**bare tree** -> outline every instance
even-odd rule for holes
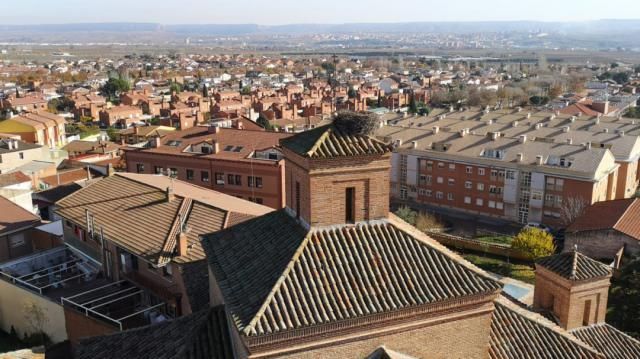
[[[564,200],[560,209],[560,213],[563,226],[568,226],[584,213],[585,210],[588,205],[587,201],[581,197],[569,197]]]

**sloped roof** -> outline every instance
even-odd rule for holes
[[[537,266],[541,266],[557,274],[566,279],[574,281],[580,281],[598,278],[607,276],[611,274],[611,268],[576,251],[571,251],[543,258],[535,262]]]
[[[76,349],[75,358],[80,359],[99,359],[122,358],[153,359],[233,359],[233,346],[228,325],[227,316],[223,306],[218,306],[172,320],[161,323],[108,335],[88,338],[81,341]]]
[[[307,131],[302,132],[280,141],[281,146],[285,147],[302,156],[312,158],[326,158],[350,156],[360,156],[377,154],[380,155],[391,151],[391,146],[370,136],[355,134],[349,134],[339,130],[334,125],[326,125]]]
[[[640,358],[640,342],[610,325],[603,323],[575,329],[570,332],[573,335],[602,353],[608,358]]]
[[[210,265],[238,328],[247,336],[269,334],[326,323],[475,295],[491,294],[499,290],[499,284],[457,261],[438,246],[427,241],[428,237],[419,239],[403,230],[392,219],[351,225],[304,229],[283,209],[208,236],[203,241]]]
[[[493,359],[506,359],[537,358],[541,359],[552,358],[580,359],[591,358],[602,358],[603,356],[585,344],[568,334],[561,328],[537,314],[521,308],[504,297],[500,297],[495,303],[495,309],[491,325],[489,357]]]
[[[40,218],[34,214],[30,212],[6,198],[0,195],[0,235],[28,227],[34,226],[40,222]]]
[[[0,174],[0,187],[4,187],[31,181],[31,178],[22,172],[21,171],[9,172],[11,173]]]
[[[598,202],[588,207],[581,216],[574,221],[567,229],[568,232],[574,232],[614,229],[640,241],[640,200],[634,198],[617,200]]]
[[[58,214],[86,228],[86,208],[93,217],[94,228],[98,234],[101,228],[105,238],[116,243],[128,251],[160,265],[171,259],[180,227],[179,222],[184,221],[190,250],[186,255],[172,257],[175,262],[182,263],[204,259],[204,253],[199,240],[200,235],[217,231],[225,226],[227,217],[233,212],[239,212],[248,218],[270,212],[270,208],[199,187],[180,181],[174,180],[172,185],[169,178],[162,176],[119,173],[113,176],[105,178],[72,194],[58,202]],[[174,187],[175,199],[167,202],[165,190],[170,186]]]

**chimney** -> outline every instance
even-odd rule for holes
[[[115,170],[112,164],[110,162],[107,166],[107,176],[110,177],[114,175],[115,174]]]
[[[243,130],[244,128],[244,126],[242,121],[237,121],[236,127],[238,128],[236,129]]]
[[[133,131],[136,136],[137,134],[138,136],[139,132],[138,126],[134,125],[133,127]]]
[[[490,133],[491,139],[491,140],[496,141],[500,136],[500,132],[492,132]]]
[[[596,118],[595,123],[596,124],[600,124],[600,118]]]
[[[585,149],[587,150],[590,150],[592,145],[591,142],[587,142],[585,145]]]
[[[439,126],[433,126],[432,130],[433,134],[438,134],[439,132]]]
[[[219,153],[220,151],[220,147],[218,141],[212,141],[212,153],[215,154]]]
[[[466,129],[462,129],[459,131],[460,137],[465,137],[466,133]]]
[[[517,162],[523,162],[524,160],[524,154],[522,153],[517,153],[516,158],[517,158]]]
[[[166,188],[165,195],[166,202],[171,202],[175,199],[175,195],[172,186],[170,186]]]
[[[529,113],[531,112],[527,113],[526,118],[529,119],[531,118],[531,113]]]
[[[176,248],[177,250],[177,256],[183,256],[187,255],[188,249],[188,241],[187,234],[183,231],[181,231],[178,235]]]
[[[604,128],[603,131],[604,133],[608,133],[609,131],[609,129],[608,128]]]
[[[90,167],[88,166],[86,167],[87,175],[87,180],[91,180],[92,179],[91,170],[90,172]]]
[[[534,127],[537,131],[538,129],[542,128],[542,124],[540,123],[536,123]]]
[[[565,126],[562,128],[563,132],[563,133],[567,133],[570,132],[570,128],[569,126]]]
[[[541,155],[537,155],[536,158],[536,164],[539,165],[543,165],[544,161],[544,157]]]
[[[574,123],[576,120],[576,116],[571,116],[570,121],[572,123]]]
[[[525,134],[521,135],[520,134],[518,138],[520,143],[526,143],[527,141],[527,135]]]
[[[403,142],[402,143],[402,139],[397,139],[396,141],[396,145],[397,147],[401,146]]]
[[[624,130],[620,130],[619,132],[618,130],[618,133],[620,137],[624,137],[625,136],[625,132]]]
[[[151,138],[151,147],[153,148],[157,148],[161,147],[161,138],[158,136]]]
[[[487,125],[492,125],[493,123],[493,119],[489,119],[487,122]]]
[[[412,149],[417,149],[418,147],[418,141],[412,141]]]
[[[519,123],[517,120],[512,122],[512,127],[517,127]]]
[[[569,139],[566,139],[566,143],[569,145],[572,145],[573,144],[573,140],[571,138],[567,138]]]

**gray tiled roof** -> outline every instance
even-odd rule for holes
[[[204,244],[210,264],[238,327],[247,335],[262,335],[332,322],[458,298],[495,293],[500,289],[499,284],[462,264],[436,247],[400,229],[391,220],[386,220],[347,226],[337,226],[304,230],[283,210],[274,214],[247,221],[242,224],[209,236]]]
[[[88,338],[81,341],[76,349],[75,359],[99,359],[122,358],[151,359],[230,359],[234,357],[233,350],[226,313],[223,306],[219,306],[198,312],[170,321],[108,335]]]
[[[584,342],[593,347],[611,359],[623,359],[640,358],[640,341],[637,340],[607,324],[598,324],[571,330],[571,334],[575,336]]]
[[[304,157],[317,158],[327,158],[347,156],[356,156],[378,154],[383,154],[392,150],[390,146],[370,136],[355,134],[349,134],[339,130],[334,125],[327,125],[300,133],[280,141],[281,145]]]
[[[574,281],[579,281],[605,277],[611,274],[611,268],[576,251],[572,251],[546,257],[536,261],[536,266],[541,266],[557,274],[566,279]]]
[[[207,308],[209,305],[209,285],[207,261],[203,259],[198,261],[188,262],[181,264],[180,267],[182,274],[182,279],[184,283],[186,293],[191,307],[191,311],[194,312]]]
[[[569,359],[602,358],[599,353],[569,335],[560,328],[538,315],[518,306],[501,297],[495,304],[495,309],[492,321],[489,353],[491,359],[514,359],[529,358],[534,359],[565,358]]]

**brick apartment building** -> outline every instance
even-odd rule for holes
[[[141,108],[135,106],[121,105],[102,110],[99,113],[100,124],[107,127],[116,126],[126,128],[135,123],[138,123],[142,121],[143,112]]]
[[[609,126],[624,126],[632,120],[604,119],[584,119],[547,113],[526,114],[516,111],[501,110],[493,112],[449,112],[439,111],[427,117],[386,116],[377,132],[378,137],[395,143],[391,179],[392,195],[395,199],[482,215],[498,217],[522,223],[536,222],[557,226],[567,225],[561,213],[565,201],[579,202],[586,206],[596,202],[633,196],[638,185],[638,160],[640,156],[640,139],[635,135],[625,135],[624,129],[609,129]]]
[[[223,128],[215,126],[197,126],[189,129],[165,134],[162,138],[154,136],[147,146],[132,146],[124,148],[128,172],[169,175],[184,181],[275,208],[282,208],[284,204],[284,166],[281,153],[276,147],[280,139],[290,136],[289,134],[231,128]]]
[[[75,353],[77,359],[96,359],[142,355],[155,358],[170,349],[179,357],[236,358],[482,358],[505,359],[528,358],[616,358],[640,355],[640,342],[604,323],[608,284],[611,273],[609,268],[576,252],[546,258],[538,262],[534,306],[557,320],[553,322],[516,301],[500,294],[501,286],[488,275],[389,213],[388,195],[391,146],[364,135],[345,132],[333,126],[325,126],[281,140],[286,163],[287,207],[203,237],[202,243],[210,270],[210,309],[185,317],[133,331],[87,339],[81,342]],[[147,343],[143,354],[139,350],[139,342]]]

